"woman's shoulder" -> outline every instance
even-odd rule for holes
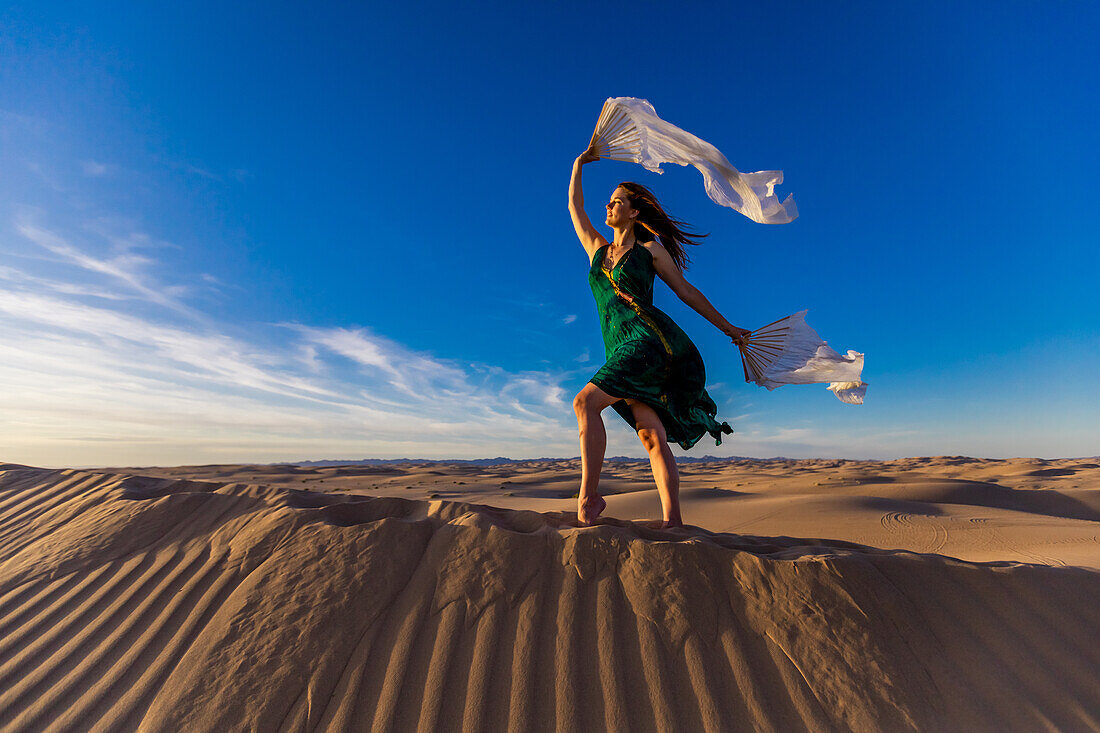
[[[654,269],[658,271],[670,272],[674,269],[679,273],[681,269],[666,248],[658,241],[643,243],[643,248],[648,252],[650,261]],[[666,277],[662,274],[662,278]]]

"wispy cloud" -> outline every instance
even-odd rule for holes
[[[109,173],[110,169],[110,166],[93,160],[89,160],[81,162],[81,168],[84,174],[85,175],[91,177],[102,177]]]
[[[366,328],[316,328],[288,323],[314,351],[314,355],[327,353],[350,360],[359,368],[363,377],[372,380],[373,394],[411,409],[429,408],[441,415],[462,416],[482,416],[489,420],[521,415],[560,424],[560,413],[568,414],[569,403],[560,382],[566,376],[562,373],[532,371],[512,373],[488,364],[464,363],[414,351],[395,341],[376,334]]]
[[[125,239],[118,237],[111,239],[116,251],[113,256],[101,257],[93,255],[71,243],[68,239],[42,226],[29,213],[21,213],[14,223],[15,230],[27,240],[54,255],[62,261],[96,274],[102,275],[127,287],[131,292],[149,301],[182,313],[193,314],[191,310],[176,299],[170,296],[171,290],[150,285],[144,271],[152,262],[151,258],[134,252],[137,246],[146,244],[148,238],[141,235],[133,235]]]
[[[10,267],[0,266],[0,279],[23,284],[37,289],[78,296],[84,296],[112,300],[124,300],[131,296],[123,295],[98,287],[55,280],[35,276],[25,272]]]
[[[183,167],[187,172],[210,180],[221,181],[221,176],[216,173],[200,167],[189,164],[184,164]]]
[[[157,159],[160,164],[172,169],[212,182],[221,182],[230,179],[239,183],[243,183],[252,178],[252,173],[245,168],[237,167],[228,169],[222,173],[191,161],[169,156],[158,156]]]
[[[226,385],[300,397],[328,392],[294,376],[275,373],[257,366],[261,360],[245,345],[221,334],[196,334],[180,328],[158,324],[114,310],[35,293],[0,291],[0,313],[4,313],[16,324],[24,324],[36,330],[56,334],[68,334],[74,338],[92,339],[113,351],[127,353],[141,364],[155,364],[162,367],[170,366],[177,376],[213,380]],[[18,334],[12,334],[12,343],[18,343]]]

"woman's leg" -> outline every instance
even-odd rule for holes
[[[581,451],[582,475],[578,501],[578,520],[585,524],[592,524],[607,504],[599,495],[598,486],[606,445],[606,434],[601,415],[602,410],[620,399],[609,395],[590,381],[575,397],[573,403],[578,422]]]
[[[627,400],[633,412],[638,434],[648,454],[654,478],[662,504],[664,527],[674,527],[683,525],[679,501],[679,478],[675,459],[668,444],[665,429],[655,411],[646,404],[633,400]]]

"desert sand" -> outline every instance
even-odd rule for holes
[[[628,730],[632,731],[841,730],[1098,730],[1100,724],[1100,468],[1097,461],[936,457],[881,462],[833,460],[726,460],[681,465],[685,529],[655,530],[643,521],[660,515],[646,462],[611,461],[603,469],[609,507],[597,527],[574,522],[578,460],[546,460],[488,466],[422,463],[375,466],[208,466],[54,470],[0,463],[0,730],[298,731],[329,730]]]

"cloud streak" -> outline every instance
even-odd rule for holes
[[[82,161],[81,168],[84,174],[89,177],[102,177],[110,172],[110,166],[93,160]]]
[[[115,247],[121,251],[113,257],[103,258],[94,256],[72,244],[64,237],[37,224],[29,215],[24,214],[15,219],[15,230],[28,241],[51,253],[65,262],[124,285],[135,294],[151,302],[185,314],[194,315],[193,311],[165,293],[171,289],[149,285],[143,270],[153,262],[149,257],[132,253],[135,244],[146,244],[150,238],[140,235],[132,235],[128,240],[114,239]]]

